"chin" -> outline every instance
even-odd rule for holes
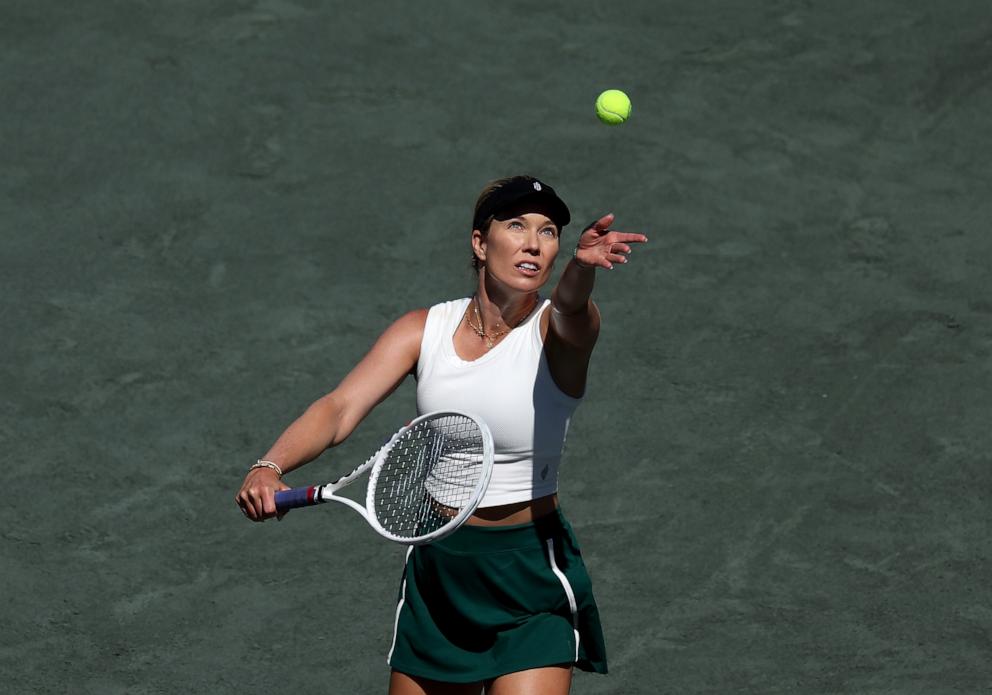
[[[512,285],[514,287],[523,291],[533,292],[538,290],[545,285],[549,278],[546,276],[540,276],[532,278],[516,278]]]
[[[547,283],[551,276],[550,268],[537,276],[530,278],[522,276],[517,272],[515,268],[511,267],[508,271],[498,272],[490,272],[490,276],[504,286],[513,290],[523,292],[534,292],[539,290]]]

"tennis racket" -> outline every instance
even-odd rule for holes
[[[477,508],[488,486],[492,471],[494,447],[491,432],[479,418],[458,411],[437,411],[420,416],[398,431],[364,463],[346,475],[327,485],[295,488],[274,493],[277,512],[333,501],[344,503],[360,513],[373,529],[388,539],[402,544],[419,545],[437,540],[456,530]],[[335,494],[370,470],[365,505]]]

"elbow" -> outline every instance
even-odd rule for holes
[[[354,418],[350,417],[346,402],[335,392],[331,392],[314,402],[307,411],[312,413],[319,424],[329,436],[325,450],[336,446],[344,442],[356,428],[358,423]]]

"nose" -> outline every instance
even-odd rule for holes
[[[523,250],[526,252],[531,253],[536,255],[540,253],[540,242],[538,230],[532,229],[525,235],[524,239]]]

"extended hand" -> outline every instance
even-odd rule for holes
[[[584,230],[580,236],[575,253],[575,258],[581,266],[595,266],[613,269],[613,263],[627,264],[628,260],[627,256],[631,251],[630,243],[643,243],[648,241],[647,237],[641,234],[620,232],[608,229],[616,217],[610,212],[594,222]]]

